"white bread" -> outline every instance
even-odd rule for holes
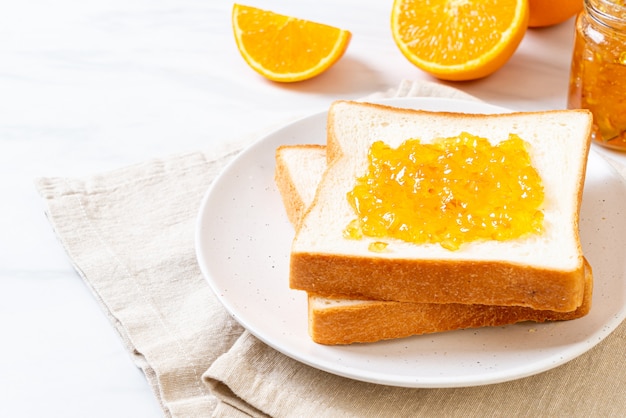
[[[330,345],[372,342],[387,339],[469,328],[506,325],[524,321],[540,322],[575,319],[586,315],[591,307],[593,280],[591,267],[586,263],[585,278],[585,288],[583,302],[575,311],[569,312],[540,311],[522,307],[450,304],[410,303],[386,301],[359,300],[308,295],[308,312],[309,334],[314,342]],[[287,216],[296,230],[306,207],[311,204],[316,189],[326,169],[326,155],[324,147],[312,145],[280,146],[276,152],[275,180],[284,203]]]
[[[530,307],[537,310],[572,311],[582,304],[585,285],[583,259],[578,230],[578,219],[588,151],[590,144],[591,115],[583,110],[572,110],[483,115],[408,110],[366,103],[338,101],[329,108],[327,134],[329,165],[317,190],[314,201],[307,211],[293,241],[290,265],[290,287],[325,296],[341,295],[352,298],[427,303],[456,303]],[[345,196],[366,168],[369,146],[378,139],[394,147],[410,138],[417,138],[426,143],[436,138],[458,136],[462,131],[489,139],[493,143],[507,138],[513,132],[530,144],[531,161],[543,180],[545,196],[544,209],[545,232],[541,235],[509,241],[478,241],[466,244],[459,251],[449,251],[436,244],[418,245],[388,238],[388,252],[377,253],[367,250],[373,239],[348,240],[341,233],[355,216]]]
[[[280,146],[276,151],[276,158],[275,181],[284,204],[289,221],[296,227],[313,200],[317,187],[326,168],[326,150],[324,145],[299,145],[297,146]]]

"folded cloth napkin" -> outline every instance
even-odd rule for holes
[[[195,223],[202,196],[224,165],[236,155],[238,150],[223,153],[197,152],[150,161],[86,179],[44,178],[37,180],[37,187],[46,204],[47,216],[77,271],[91,289],[136,363],[143,370],[166,417],[251,416],[342,416],[349,417],[386,416],[622,416],[626,410],[626,399],[622,389],[626,381],[626,325],[622,324],[614,333],[589,352],[560,367],[538,375],[506,383],[470,388],[438,389],[410,389],[370,384],[339,377],[304,365],[275,351],[256,339],[235,322],[212,293],[201,274],[195,257],[194,242]],[[436,96],[474,99],[458,90],[435,83],[403,81],[398,87],[370,97]]]

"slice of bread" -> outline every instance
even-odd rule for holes
[[[539,311],[524,307],[496,306],[456,304],[408,303],[402,302],[344,299],[340,297],[330,298],[308,294],[309,334],[314,342],[330,345],[372,342],[387,339],[469,328],[506,325],[524,321],[539,322],[576,319],[586,315],[591,308],[593,277],[591,267],[586,263],[583,303],[573,312]],[[325,147],[312,145],[282,146],[276,150],[275,180],[284,203],[287,216],[296,230],[306,209],[312,203],[316,189],[327,167]]]
[[[584,295],[585,271],[578,229],[578,218],[590,141],[591,115],[585,110],[571,110],[484,115],[408,110],[367,103],[338,101],[329,108],[327,132],[329,165],[319,185],[313,202],[305,214],[293,242],[290,263],[290,287],[323,296],[344,295],[352,298],[427,303],[456,303],[530,307],[537,310],[572,311],[581,305]],[[437,138],[458,136],[462,132],[483,137],[495,143],[514,133],[530,144],[531,162],[544,182],[544,234],[508,241],[483,240],[465,244],[459,251],[449,251],[436,244],[417,245],[398,240],[384,239],[389,244],[386,252],[373,252],[368,249],[370,243],[380,240],[366,237],[360,240],[345,239],[342,232],[355,216],[346,198],[355,181],[366,170],[368,150],[374,141],[380,140],[394,148],[409,138],[418,138],[425,144]]]
[[[326,147],[321,145],[300,145],[296,146],[281,146],[276,151],[276,158],[275,181],[284,204],[287,216],[291,224],[297,226],[313,200],[317,187],[326,168]]]
[[[526,321],[541,322],[577,319],[586,315],[591,307],[593,283],[593,273],[585,259],[585,284],[582,303],[576,310],[569,312],[560,312],[545,310],[535,310],[527,307],[517,306],[417,303],[382,301],[371,301],[321,297],[312,295],[308,295],[308,311],[309,333],[313,341],[322,344],[331,345],[373,342],[388,339],[463,329],[508,325]]]

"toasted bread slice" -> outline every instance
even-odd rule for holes
[[[586,315],[591,307],[593,280],[591,267],[586,263],[583,303],[574,311],[568,312],[540,311],[522,307],[452,304],[411,303],[387,301],[357,300],[338,297],[332,298],[308,294],[309,333],[314,342],[330,345],[370,342],[388,339],[468,328],[506,325],[524,321],[540,322],[575,319]],[[275,180],[284,203],[287,216],[293,226],[297,229],[306,208],[313,200],[315,191],[327,166],[324,146],[308,145],[279,147],[276,152]]]
[[[290,287],[325,296],[342,295],[353,298],[425,303],[455,303],[529,307],[536,310],[573,311],[582,304],[585,286],[585,272],[578,230],[578,218],[590,141],[591,115],[585,110],[571,110],[484,115],[408,110],[366,103],[338,101],[329,110],[327,131],[330,163],[318,187],[314,201],[303,218],[292,245],[290,268]],[[415,244],[386,238],[389,245],[386,252],[371,252],[368,247],[375,239],[366,237],[360,240],[345,239],[342,232],[355,216],[345,196],[367,167],[367,154],[372,143],[379,139],[394,148],[409,138],[419,138],[424,144],[437,138],[457,136],[463,131],[486,138],[495,143],[514,133],[530,144],[531,162],[543,180],[544,192],[544,234],[507,241],[484,240],[467,243],[459,251],[449,251],[436,244]]]

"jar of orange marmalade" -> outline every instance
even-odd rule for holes
[[[588,108],[593,114],[594,122],[592,137],[596,143],[615,149],[626,151],[626,0],[584,0],[584,9],[576,19],[576,33],[572,61],[568,100],[568,108]]]

